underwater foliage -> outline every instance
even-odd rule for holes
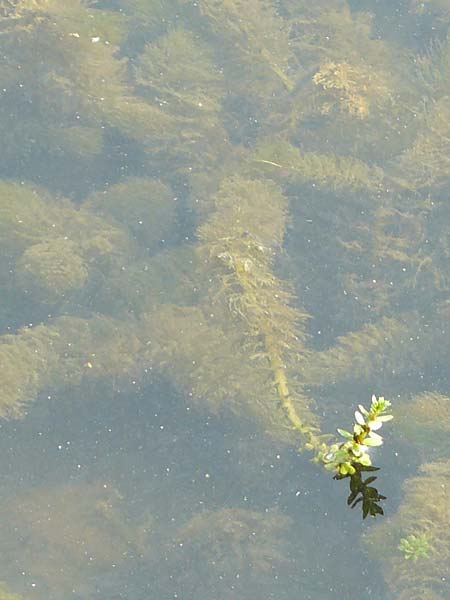
[[[186,544],[197,547],[199,552],[203,552],[205,535],[208,542],[208,564],[220,571],[227,569],[235,570],[241,568],[247,560],[256,571],[270,571],[276,562],[280,563],[285,559],[281,550],[282,542],[276,538],[291,524],[290,518],[280,514],[275,509],[262,513],[255,511],[243,509],[224,508],[216,511],[205,511],[194,516],[182,527],[177,532],[178,539]]]
[[[405,349],[412,344],[410,339],[412,330],[407,322],[385,317],[378,323],[365,325],[361,330],[348,333],[344,336],[338,337],[334,346],[329,349],[311,355],[304,368],[304,377],[309,384],[315,385],[334,384],[341,381],[354,378],[370,380],[390,366],[400,369],[405,358]],[[415,349],[411,348],[408,353],[407,358],[413,355]]]
[[[315,435],[310,411],[306,408],[304,419],[296,408],[297,396],[300,403],[306,402],[300,389],[292,374],[292,391],[289,373],[299,369],[306,353],[304,325],[309,316],[291,306],[292,294],[287,283],[277,278],[272,272],[273,261],[282,244],[286,223],[286,202],[280,190],[270,181],[265,182],[232,178],[224,181],[214,199],[216,211],[199,229],[200,250],[202,261],[210,274],[211,286],[209,293],[211,310],[223,316],[226,329],[237,330],[242,337],[244,346],[255,366],[265,372],[268,380],[272,379],[271,387],[276,390],[278,402],[287,419],[286,426],[297,430],[300,434],[312,439]]]
[[[197,307],[181,307],[166,305],[147,315],[145,328],[149,333],[149,341],[146,351],[152,363],[173,380],[187,396],[189,400],[201,408],[212,412],[229,411],[241,419],[250,419],[256,421],[268,435],[294,444],[299,442],[298,435],[289,417],[288,408],[296,407],[291,417],[295,420],[298,409],[302,417],[302,425],[311,427],[318,421],[309,406],[308,400],[299,391],[283,408],[278,390],[274,388],[274,373],[266,358],[260,367],[256,368],[254,363],[258,358],[252,344],[242,346],[242,332],[231,327],[224,331],[219,323],[217,313],[211,313],[210,308],[204,311]]]
[[[386,580],[396,599],[402,600],[431,598],[435,600],[444,600],[448,595],[448,582],[446,576],[450,555],[450,505],[448,501],[448,489],[450,474],[450,461],[446,459],[432,463],[426,463],[421,466],[418,475],[407,480],[404,485],[404,498],[396,514],[381,524],[377,524],[367,536],[365,541],[370,553],[381,560]]]
[[[176,199],[168,186],[156,180],[141,178],[130,178],[107,188],[101,192],[95,192],[86,198],[83,206],[104,219],[112,218],[112,225],[115,221],[129,231],[130,236],[148,251],[154,251],[163,240],[171,236],[175,223]]]
[[[157,105],[162,113],[176,129],[176,135],[169,142],[154,144],[151,139],[145,147],[152,159],[152,169],[161,161],[162,168],[170,161],[174,164],[180,163],[180,170],[185,171],[187,164],[190,171],[194,160],[202,165],[211,163],[219,158],[227,146],[227,138],[221,118],[221,101],[224,94],[224,85],[222,69],[214,62],[213,54],[207,45],[194,33],[181,29],[172,29],[152,43],[147,44],[137,58],[133,67],[133,80],[138,97],[144,99],[151,106]]]
[[[24,405],[36,397],[40,387],[39,383],[45,378],[48,373],[55,369],[59,359],[58,350],[53,350],[53,342],[59,337],[57,332],[46,326],[42,325],[33,330],[26,330],[20,335],[8,335],[2,336],[0,350],[2,370],[1,415],[9,417],[23,415]]]
[[[320,69],[313,77],[313,83],[322,90],[324,98],[320,100],[320,112],[325,115],[334,110],[342,110],[360,119],[364,119],[368,117],[370,110],[370,104],[367,95],[368,88],[372,88],[372,94],[378,96],[388,94],[388,89],[384,82],[377,80],[365,71],[359,70],[344,62],[340,63],[330,62],[322,65]]]
[[[40,288],[51,300],[50,291],[57,297],[61,297],[72,290],[81,288],[87,281],[89,274],[87,264],[78,253],[76,244],[64,237],[45,242],[38,243],[27,248],[17,263],[18,283],[25,289]]]
[[[383,171],[377,167],[371,167],[352,157],[319,154],[314,152],[304,153],[299,148],[285,142],[278,142],[270,141],[259,146],[253,159],[256,167],[274,179],[280,179],[285,185],[287,179],[291,185],[305,185],[312,184],[319,189],[360,192],[365,191],[375,192],[380,189],[383,182]]]
[[[120,565],[124,562],[147,556],[149,549],[148,541],[151,525],[147,519],[134,523],[127,513],[127,504],[123,495],[109,482],[70,483],[47,488],[37,487],[30,490],[21,498],[7,499],[3,503],[2,512],[8,519],[2,519],[2,538],[7,538],[10,545],[14,543],[20,547],[21,565],[39,583],[38,588],[44,584],[51,590],[65,590],[66,594],[78,590],[83,594],[83,588],[95,574],[108,572],[112,564]],[[3,573],[12,574],[14,567],[5,557],[0,568]],[[19,541],[22,536],[27,538],[26,548],[22,548]]]
[[[314,461],[324,463],[326,469],[335,472],[334,479],[341,479],[350,478],[350,494],[346,503],[353,508],[361,502],[363,519],[369,515],[374,516],[385,513],[378,503],[387,498],[379,493],[377,489],[369,485],[378,478],[373,475],[364,480],[362,474],[368,472],[378,471],[379,469],[373,466],[369,452],[370,448],[382,446],[383,440],[382,436],[375,432],[380,429],[384,423],[390,421],[394,416],[385,414],[386,410],[390,408],[391,403],[382,397],[377,398],[374,394],[369,411],[361,405],[358,406],[359,410],[355,411],[355,422],[353,428],[353,433],[339,428],[337,430],[340,435],[348,441],[332,445],[319,452]]]
[[[419,449],[421,458],[447,456],[449,447],[450,423],[450,398],[435,392],[423,392],[417,396],[396,404],[395,412],[396,424],[404,437],[414,448]]]
[[[128,237],[122,230],[109,225],[93,214],[79,209],[67,200],[53,197],[43,190],[17,183],[2,182],[0,188],[0,219],[1,248],[9,257],[18,256],[32,245],[56,239],[71,239],[76,243],[78,252],[83,252],[89,260],[96,252],[100,255],[116,255],[122,252],[130,252]]]
[[[210,28],[212,33],[216,36],[225,55],[222,60],[233,61],[233,66],[243,69],[243,74],[252,72],[252,76],[262,80],[264,87],[264,78],[277,79],[289,92],[295,86],[289,75],[289,59],[292,55],[289,40],[289,29],[287,25],[279,15],[271,2],[267,0],[231,0],[225,3],[218,0],[199,0],[197,4],[200,13]]]
[[[30,327],[25,327],[14,334],[0,336],[0,363],[2,367],[2,378],[0,386],[0,416],[11,418],[23,417],[28,403],[35,399],[39,392],[50,389],[79,385],[85,379],[108,378],[113,382],[125,374],[128,378],[135,368],[134,354],[141,348],[141,343],[135,333],[133,336],[131,323],[98,317],[87,319],[71,317],[59,317],[48,323]]]
[[[0,600],[22,600],[22,597],[16,594],[11,593],[7,591],[7,590],[4,586],[0,584]]]
[[[417,139],[412,148],[405,151],[398,161],[398,171],[404,178],[406,174],[407,185],[412,189],[443,185],[448,177],[450,166],[447,158],[449,147],[448,137],[450,129],[450,109],[447,96],[436,101],[435,105],[428,115],[424,127],[424,131]]]
[[[51,0],[39,2],[18,2],[3,21],[0,38],[0,49],[4,58],[0,71],[4,87],[0,128],[6,151],[1,158],[5,166],[28,173],[33,171],[39,163],[46,164],[51,174],[49,185],[54,185],[58,179],[64,180],[56,165],[67,175],[78,168],[80,180],[77,187],[85,188],[84,179],[94,182],[105,169],[104,158],[101,153],[105,137],[118,135],[151,146],[176,137],[176,123],[173,115],[168,116],[153,102],[146,102],[135,94],[126,59],[120,56],[119,45],[123,40],[126,22],[124,15],[118,11],[108,11],[79,0],[64,2]],[[89,154],[79,157],[86,147]],[[83,126],[74,133],[74,126]]]
[[[373,486],[372,461],[364,446],[375,445],[378,413],[359,411],[353,430],[343,429],[344,443],[322,433],[346,422],[344,416],[375,389],[400,400],[394,403],[397,442],[426,462],[419,476],[408,480],[405,501],[391,521],[394,533],[378,527],[390,538],[393,562],[382,565],[393,596],[405,599],[446,597],[438,576],[448,562],[447,518],[439,485],[447,485],[449,400],[448,389],[450,279],[449,142],[450,137],[448,1],[408,2],[398,14],[388,2],[333,0],[117,0],[112,3],[84,0],[4,0],[0,2],[1,99],[0,216],[0,368],[0,415],[6,419],[23,418],[33,400],[72,387],[81,400],[97,383],[114,391],[134,388],[149,372],[178,388],[180,398],[203,414],[227,414],[230,422],[258,427],[278,444],[312,452],[317,461],[350,484],[349,504],[362,506],[363,516],[380,514],[383,497]],[[258,573],[269,571],[270,542],[275,563],[283,562],[276,539],[292,523],[280,514],[219,507],[196,514],[179,532],[179,539],[189,539],[205,570],[186,578],[194,596],[199,575],[211,583],[218,572],[250,562]],[[247,533],[253,528],[261,538],[265,526],[268,541],[255,546]],[[211,538],[217,569],[204,555]],[[170,560],[176,565],[178,548],[170,548]],[[189,552],[184,548],[181,563],[189,564]]]
[[[405,135],[404,123],[412,120],[403,106],[410,103],[412,86],[405,77],[406,57],[394,50],[383,38],[375,33],[371,5],[368,12],[361,10],[351,10],[347,1],[332,2],[290,2],[283,1],[281,12],[285,13],[291,28],[291,40],[293,52],[298,62],[296,86],[289,103],[288,112],[277,111],[274,121],[283,130],[283,137],[288,137],[297,144],[309,146],[311,150],[322,152],[324,148],[332,147],[335,153],[360,157],[369,161],[386,160],[386,154],[396,147],[403,148]],[[348,136],[349,127],[353,135]]]
[[[23,294],[32,297],[35,303],[50,305],[61,303],[79,302],[99,280],[120,270],[133,254],[133,244],[128,233],[114,223],[109,224],[90,211],[75,206],[68,200],[53,197],[41,189],[7,182],[0,184],[0,249],[6,260],[0,272],[0,286],[7,288],[13,286]],[[27,323],[35,319],[32,315],[27,315]]]
[[[148,44],[140,54],[135,76],[135,82],[138,87],[138,92],[144,97],[151,99],[157,98],[161,107],[168,105],[170,112],[186,118],[195,118],[199,120],[197,127],[201,126],[200,120],[206,121],[205,125],[211,127],[212,119],[217,120],[221,107],[220,101],[223,95],[223,75],[214,63],[214,57],[206,44],[200,42],[194,34],[181,29],[171,31],[166,35],[158,39],[156,43]]]
[[[288,561],[287,550],[283,535],[292,524],[292,520],[275,509],[260,511],[238,508],[223,508],[215,510],[205,510],[195,515],[186,523],[178,529],[172,542],[165,552],[165,568],[170,567],[170,576],[165,587],[176,593],[181,589],[188,595],[199,593],[206,595],[213,594],[227,598],[226,591],[232,585],[232,591],[245,590],[248,586],[261,592],[271,585],[274,574],[278,573]]]

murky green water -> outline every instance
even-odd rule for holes
[[[450,400],[448,366],[450,359],[450,72],[449,1],[241,0],[16,0],[0,0],[0,331],[0,513],[0,599],[275,600],[448,600],[450,596]],[[355,489],[355,477],[335,481],[337,428],[352,431],[358,403],[368,408],[373,394],[390,400],[394,419],[382,426],[383,444],[368,451],[377,479]],[[385,515],[361,517],[371,497]],[[369,429],[355,431],[354,452],[364,446]],[[351,509],[346,504],[350,492],[364,500]],[[357,474],[371,477],[352,454]]]

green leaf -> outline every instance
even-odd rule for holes
[[[382,507],[375,503],[374,503],[372,507],[372,511],[371,514],[372,516],[376,516],[376,514],[384,515],[384,511],[383,511]]]
[[[335,471],[336,469],[337,468],[335,463],[328,463],[324,465],[325,470],[330,471]]]
[[[355,442],[352,446],[351,450],[353,455],[358,458],[364,454],[366,453],[366,449],[360,444],[356,443]]]
[[[363,416],[359,411],[355,411],[355,419],[358,424],[363,425],[365,424],[365,420]]]
[[[355,500],[352,505],[351,508],[354,508],[359,503],[363,501],[363,497],[361,496]]]
[[[382,444],[383,439],[382,436],[376,433],[372,432],[369,433],[369,438],[374,439],[380,440]]]
[[[347,462],[340,464],[338,468],[340,474],[344,476],[351,475],[353,475],[356,471],[356,470],[350,462]]]
[[[393,419],[394,418],[393,415],[382,415],[377,417],[377,420],[383,422],[387,422]]]
[[[371,460],[370,456],[366,453],[364,453],[359,459],[358,461],[361,465],[366,466],[370,466],[371,464]]]
[[[364,428],[360,425],[358,424],[354,424],[354,434],[356,435],[360,435],[364,432]]]
[[[379,439],[368,437],[363,442],[364,445],[370,447],[375,447],[379,446],[383,444],[383,442],[382,438],[380,439]]]
[[[338,428],[337,430],[339,434],[343,437],[347,439],[353,439],[353,435],[349,432],[345,430]]]
[[[376,476],[372,476],[368,478],[364,481],[365,486],[366,485],[367,485],[371,483],[377,479],[377,477]]]

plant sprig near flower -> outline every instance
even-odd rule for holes
[[[359,405],[359,410],[355,411],[355,423],[353,427],[353,433],[342,429],[337,429],[338,433],[349,441],[339,444],[334,444],[327,448],[326,452],[319,454],[318,459],[324,463],[326,469],[332,471],[336,470],[338,476],[345,477],[355,474],[357,464],[368,468],[372,463],[368,452],[369,448],[382,445],[384,439],[375,431],[380,429],[384,422],[390,421],[394,416],[383,414],[392,404],[383,397],[376,398],[373,394],[370,410],[366,410],[363,406]]]
[[[418,533],[417,535],[411,534],[406,537],[401,539],[398,548],[404,555],[405,560],[411,559],[415,561],[421,558],[429,559],[432,548],[427,535],[423,533]]]
[[[327,446],[323,446],[318,453],[315,460],[324,463],[325,469],[335,472],[335,479],[351,478],[350,485],[350,493],[347,503],[353,507],[362,501],[363,515],[364,519],[369,513],[372,517],[384,513],[378,502],[386,498],[370,485],[377,477],[372,476],[363,481],[362,473],[366,471],[374,471],[378,470],[372,463],[369,453],[370,448],[382,445],[384,439],[376,431],[380,429],[384,423],[390,421],[394,416],[385,413],[392,404],[383,397],[377,398],[374,394],[369,411],[360,404],[355,414],[355,422],[353,428],[353,433],[342,429],[337,430],[340,435],[348,441]]]

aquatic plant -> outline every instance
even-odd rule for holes
[[[91,380],[109,378],[110,382],[117,381],[122,376],[129,378],[136,366],[134,356],[141,347],[141,343],[132,331],[132,324],[99,316],[88,319],[61,316],[45,324],[24,327],[14,334],[0,336],[0,362],[3,372],[0,388],[0,415],[5,418],[22,418],[26,413],[27,405],[36,398],[41,391],[79,385],[86,378]]]
[[[170,113],[185,118],[196,119],[196,131],[206,126],[211,127],[219,118],[223,93],[223,75],[216,67],[213,54],[207,45],[191,32],[181,29],[176,29],[161,37],[154,43],[148,44],[140,54],[135,73],[135,81],[139,94],[148,99],[157,97],[162,108],[168,106]],[[159,75],[164,70],[164,79]]]
[[[355,158],[350,156],[329,155],[312,152],[307,153],[303,152],[299,148],[284,141],[277,142],[272,140],[261,144],[257,149],[253,158],[255,165],[259,170],[284,183],[288,180],[292,184],[302,185],[313,184],[320,189],[358,192],[362,190],[376,192],[382,186],[384,174],[381,168],[374,166],[370,166]]]
[[[367,467],[372,465],[371,459],[368,453],[369,448],[380,446],[383,442],[382,437],[375,431],[381,428],[382,424],[392,419],[393,415],[384,415],[385,411],[391,406],[390,402],[381,397],[372,396],[372,403],[369,411],[359,404],[359,410],[355,412],[356,423],[354,425],[352,433],[342,429],[338,429],[338,433],[348,441],[346,443],[330,447],[330,453],[326,455],[321,455],[317,458],[325,463],[327,470],[337,470],[338,477],[352,475],[354,475],[358,466]]]
[[[325,447],[315,456],[315,461],[324,463],[326,469],[336,473],[334,478],[339,480],[350,477],[350,494],[348,498],[348,503],[353,509],[358,503],[362,502],[363,519],[369,515],[374,516],[385,513],[378,503],[387,498],[381,494],[371,485],[378,477],[372,475],[363,481],[362,473],[377,471],[378,469],[372,466],[372,460],[368,452],[370,448],[382,445],[383,437],[375,431],[380,429],[384,422],[390,421],[394,416],[384,414],[391,405],[390,402],[381,397],[372,396],[372,401],[369,411],[361,405],[355,413],[355,422],[352,433],[338,428],[338,433],[347,440],[346,442]]]
[[[434,598],[441,600],[447,597],[448,584],[444,575],[447,571],[450,554],[449,507],[447,491],[450,471],[450,461],[446,459],[432,463],[426,463],[421,466],[417,475],[407,479],[404,485],[404,497],[396,514],[385,521],[376,525],[365,538],[366,545],[371,554],[381,560],[384,575],[389,586],[396,598],[403,600],[407,598]]]
[[[0,600],[22,600],[22,596],[17,595],[10,592],[4,586],[0,584]]]
[[[369,87],[373,87],[372,93],[376,91],[377,95],[383,94],[387,95],[389,89],[380,81],[376,83],[370,75],[364,71],[359,71],[347,63],[344,62],[340,63],[330,62],[321,66],[320,70],[313,76],[313,81],[315,85],[320,87],[325,93],[325,97],[321,103],[320,111],[324,114],[330,113],[336,106],[338,110],[345,110],[352,116],[362,119],[367,118],[370,110],[370,106],[367,98],[364,94]]]
[[[165,314],[171,313],[182,319],[214,313],[215,322],[199,330],[211,344],[205,343],[201,358],[195,355],[201,345],[175,351],[173,360],[185,355],[191,370],[186,377],[194,379],[193,359],[205,375],[194,389],[212,404],[222,397],[233,395],[233,387],[228,380],[219,395],[218,376],[213,380],[206,375],[207,356],[215,356],[212,346],[222,354],[226,345],[212,344],[213,338],[227,340],[232,355],[237,344],[242,346],[240,361],[245,367],[233,367],[236,376],[236,400],[229,403],[238,414],[257,416],[273,435],[292,440],[302,448],[306,445],[318,450],[325,443],[310,401],[304,391],[310,353],[307,347],[305,331],[307,314],[294,306],[295,301],[290,285],[274,274],[275,261],[284,243],[288,206],[280,188],[270,181],[236,175],[223,179],[211,203],[211,212],[198,228],[197,271],[201,282],[208,282],[201,295],[200,307],[181,310],[157,307],[143,318],[154,331],[164,333]],[[143,179],[109,187],[107,194],[93,193],[77,212],[67,205],[66,215],[57,208],[38,233],[33,222],[34,239],[24,242],[23,256],[17,262],[24,286],[32,275],[40,285],[54,285],[56,296],[62,297],[89,281],[88,265],[98,260],[94,253],[71,253],[72,268],[62,262],[63,252],[49,262],[49,246],[63,242],[41,240],[48,228],[66,233],[66,218],[74,212],[78,223],[81,217],[101,228],[91,214],[111,217],[106,232],[128,230],[123,239],[123,253],[113,259],[106,271],[101,260],[101,274],[108,282],[133,282],[133,270],[123,276],[125,256],[134,253],[129,234],[148,248],[154,243],[148,238],[157,235],[149,221],[158,219],[155,210],[166,210],[159,188],[155,208],[145,196],[153,191],[143,187]],[[180,28],[168,32],[143,49],[136,61],[133,84],[147,101],[156,94],[163,100],[161,110],[182,128],[191,119],[204,119],[205,112],[219,124],[222,75],[218,73],[207,42]],[[247,10],[238,3],[224,7],[206,2],[199,4],[200,14],[215,35],[226,36],[229,51],[248,58],[259,55],[268,80],[281,82],[288,92],[293,90],[293,85],[275,57],[288,52],[290,24],[267,3],[263,3],[265,20],[253,23],[252,18],[245,24],[236,21],[237,9]],[[104,91],[104,82],[93,91],[97,75],[85,73],[72,64],[65,76],[70,88],[76,87],[81,104],[93,118],[98,116],[144,145],[150,157],[156,137],[148,141],[120,126],[114,116],[121,106],[136,106],[136,99],[129,100],[131,85],[125,75],[123,62],[102,45],[101,55],[103,64],[110,62],[113,75]],[[383,177],[381,170],[350,159],[318,156],[307,152],[304,159],[291,143],[281,148],[305,181],[318,179],[324,187],[332,181],[345,188],[378,190]],[[163,366],[171,349],[162,336],[149,354]],[[196,66],[180,69],[179,61],[192,51],[198,55]],[[127,193],[134,193],[133,211],[125,211],[123,199]],[[48,15],[35,21],[33,9],[29,15],[36,27],[46,27]],[[86,50],[81,32],[73,36],[83,46],[77,53],[78,61]],[[9,235],[17,229],[17,236],[11,241],[16,246],[25,229],[12,226]],[[271,41],[258,35],[262,25],[273,33]],[[326,88],[323,69],[313,81]],[[173,140],[173,127],[164,132],[165,144]],[[45,10],[60,19],[57,6],[50,5]],[[266,165],[276,162],[257,157],[253,162]],[[251,393],[244,381],[259,381]],[[137,114],[130,126],[140,128]],[[229,378],[231,369],[224,369],[224,381]],[[37,213],[42,209],[39,200],[34,200]],[[70,273],[74,281],[59,281]],[[107,100],[94,100],[103,91]],[[89,235],[80,245],[93,243]],[[170,210],[166,226],[174,221]],[[288,168],[289,164],[277,163],[277,168]],[[199,72],[203,88],[198,89]],[[81,6],[75,9],[81,13],[85,8]],[[163,68],[167,76],[159,77]],[[208,99],[203,107],[202,96]],[[251,366],[254,376],[248,376]]]
[[[32,245],[26,250],[17,262],[18,285],[38,296],[38,290],[42,291],[44,301],[52,302],[53,298],[63,297],[72,291],[82,288],[86,283],[89,276],[88,265],[78,253],[76,244],[65,237]]]
[[[194,515],[174,532],[173,537],[164,549],[165,559],[162,569],[166,588],[176,595],[181,588],[189,595],[197,593],[204,595],[215,594],[222,597],[231,584],[233,592],[251,589],[263,590],[272,585],[274,577],[289,562],[288,547],[284,534],[292,524],[292,519],[282,514],[275,508],[262,511],[233,507],[204,510]]]
[[[96,575],[108,573],[112,564],[119,566],[124,563],[148,556],[151,525],[147,519],[135,521],[127,511],[128,506],[125,498],[114,485],[106,480],[89,483],[65,483],[53,486],[30,488],[24,496],[5,498],[2,512],[10,517],[1,521],[2,536],[20,555],[23,568],[38,583],[37,587],[48,587],[62,593],[71,593],[75,590],[82,592],[84,585],[89,589],[89,580]],[[14,572],[14,562],[5,558],[2,568],[11,578]],[[19,540],[27,537],[28,543],[24,549]]]
[[[419,452],[419,457],[426,460],[433,455],[434,459],[447,456],[450,427],[450,401],[448,396],[434,392],[424,392],[416,396],[405,399],[401,402],[396,403],[394,413],[396,420],[396,426],[410,446]]]
[[[214,34],[223,42],[225,52],[229,54],[228,61],[233,61],[232,68],[245,68],[244,72],[250,69],[258,71],[258,76],[264,79],[264,74],[272,84],[274,79],[279,81],[288,91],[293,90],[294,84],[288,75],[289,61],[291,54],[291,46],[289,42],[289,29],[270,1],[264,0],[252,0],[245,2],[241,0],[231,0],[225,4],[216,0],[200,0],[197,4],[201,15]]]
[[[199,229],[198,234],[201,244],[200,255],[212,281],[209,292],[211,310],[222,317],[225,331],[234,330],[243,340],[245,350],[253,364],[272,381],[271,388],[276,390],[276,399],[272,410],[279,404],[286,420],[286,427],[296,431],[310,441],[316,437],[315,419],[312,413],[305,405],[302,418],[295,407],[296,402],[306,402],[299,386],[289,375],[290,371],[299,367],[306,353],[304,327],[307,315],[290,305],[291,295],[288,284],[282,281],[272,273],[272,264],[277,251],[282,245],[286,219],[286,205],[284,197],[273,183],[233,178],[224,181],[215,198],[216,211]]]
[[[428,538],[425,534],[417,534],[419,535],[410,534],[406,538],[402,538],[398,547],[399,550],[404,553],[405,559],[416,561],[420,558],[429,558],[431,547]]]
[[[439,441],[439,458],[448,459],[446,382],[431,387],[428,380],[450,360],[450,343],[446,327],[450,298],[450,235],[448,203],[448,34],[441,19],[448,9],[438,0],[426,3],[428,35],[421,49],[413,30],[417,14],[392,15],[392,29],[406,30],[404,47],[385,29],[379,35],[380,4],[335,0],[231,1],[118,0],[107,10],[101,2],[5,1],[0,4],[1,93],[0,122],[3,144],[0,169],[10,179],[0,184],[0,292],[13,309],[1,306],[0,360],[4,374],[0,395],[0,414],[7,418],[23,417],[30,402],[47,391],[72,386],[84,392],[99,380],[113,390],[139,380],[149,370],[176,385],[190,404],[207,413],[225,411],[243,426],[248,419],[277,441],[319,456],[318,462],[350,483],[349,505],[362,505],[363,516],[381,513],[368,447],[376,440],[380,404],[359,413],[342,444],[323,432],[350,411],[355,399],[382,384],[392,397],[399,392],[405,400],[395,403],[400,429],[428,461],[431,440]],[[428,508],[417,503],[419,528],[405,527],[392,543],[399,562],[419,551],[423,535],[435,549],[423,518]],[[421,588],[418,583],[399,592],[419,596]],[[179,216],[187,217],[186,230],[179,229]]]
[[[152,43],[145,46],[133,65],[133,80],[137,96],[151,106],[158,105],[159,109],[173,125],[177,123],[175,135],[160,141],[157,146],[151,137],[145,147],[152,170],[159,164],[163,170],[168,161],[181,172],[192,171],[193,160],[200,166],[209,165],[220,158],[228,145],[221,114],[224,91],[223,73],[215,62],[213,53],[206,43],[193,33],[177,27]]]
[[[169,240],[175,227],[176,199],[168,186],[159,181],[145,178],[128,178],[99,192],[92,193],[84,200],[83,207],[103,218],[118,224],[128,231],[129,235],[135,240],[146,250],[150,252],[155,252],[161,244]]]
[[[304,367],[304,379],[312,385],[324,385],[353,379],[357,377],[367,381],[378,376],[389,365],[395,365],[395,369],[400,370],[406,358],[404,348],[405,342],[409,340],[413,331],[410,322],[415,323],[413,314],[409,319],[401,320],[394,318],[383,317],[379,322],[365,324],[359,331],[349,332],[337,338],[334,345],[329,349],[312,354]],[[405,362],[409,366],[412,362]]]

